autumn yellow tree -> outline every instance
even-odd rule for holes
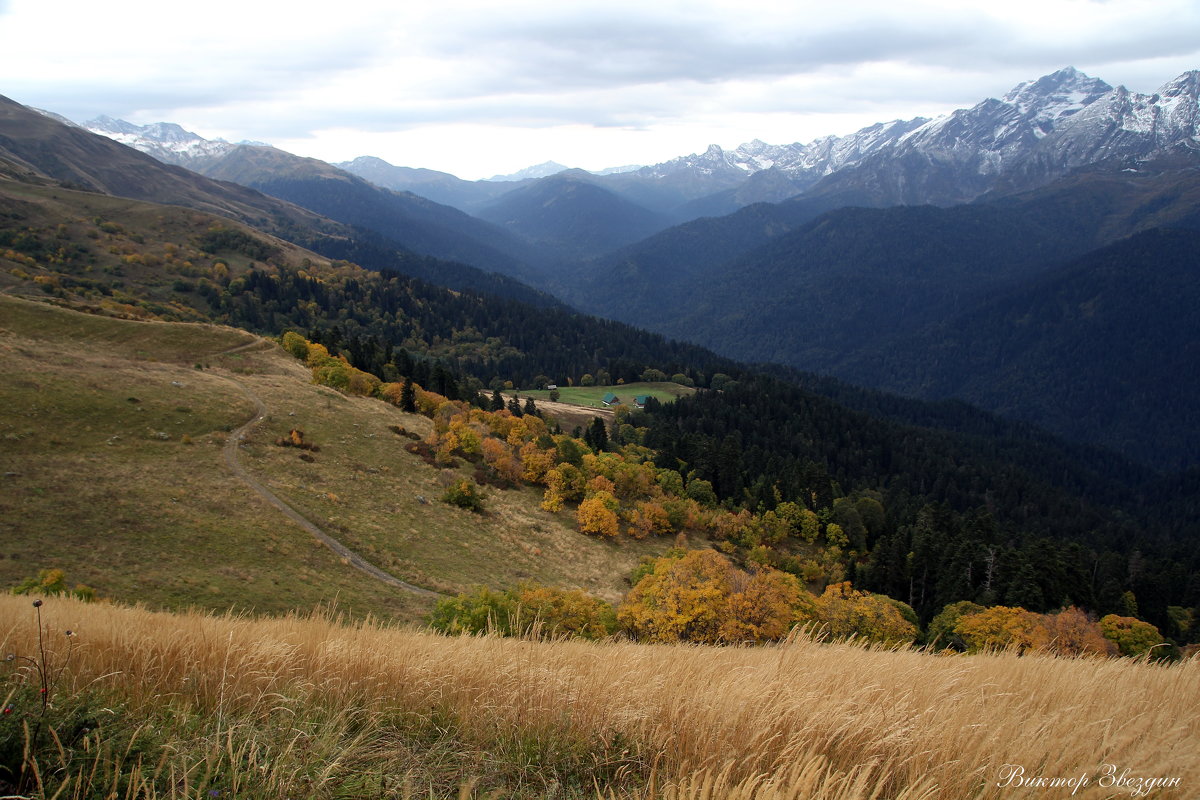
[[[953,629],[962,639],[971,653],[986,650],[996,650],[1012,648],[1022,652],[1029,650],[1045,648],[1050,643],[1050,635],[1040,615],[1019,607],[995,606],[980,612],[963,616]]]
[[[639,639],[652,642],[671,642],[682,641],[718,643],[729,596],[732,592],[733,567],[727,558],[712,550],[695,550],[679,558],[667,557],[655,560],[652,573],[643,576],[625,598],[617,613],[620,626]]]
[[[912,643],[920,632],[913,623],[905,619],[899,608],[887,598],[854,589],[849,581],[830,584],[814,603],[813,620],[826,627],[831,635],[839,638],[853,636],[870,641],[888,644]]]
[[[611,538],[618,536],[619,530],[616,509],[618,505],[616,498],[609,492],[602,490],[593,494],[581,502],[577,512],[577,520],[582,533],[599,535]]]
[[[765,567],[741,582],[745,585],[729,597],[718,635],[725,642],[756,642],[775,641],[786,637],[796,624],[812,618],[815,608],[814,599],[793,575]]]
[[[461,451],[468,456],[475,457],[482,455],[482,437],[480,432],[472,425],[465,423],[459,423],[457,420],[451,424],[451,430],[455,431],[459,438],[459,446]]]
[[[555,512],[561,509],[565,501],[576,501],[583,497],[584,489],[584,477],[582,472],[576,467],[569,463],[562,463],[545,473],[545,483],[547,487],[543,496],[542,508],[548,511]]]
[[[618,609],[618,621],[623,629],[639,639],[653,642],[754,643],[783,639],[798,623],[811,618],[815,601],[794,576],[764,567],[751,574],[737,568],[724,556],[713,550],[686,551],[677,551],[640,568],[640,578]]]
[[[520,456],[523,467],[522,479],[530,483],[543,483],[549,470],[554,467],[554,456],[556,451],[540,449],[535,441],[529,441],[520,448]]]

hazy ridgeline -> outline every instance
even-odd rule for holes
[[[1027,778],[1092,778],[1074,797],[1132,796],[1132,788],[1099,785],[1104,764],[1137,776],[1179,779],[1163,796],[1189,796],[1199,787],[1200,664],[1193,659],[1170,667],[1129,660],[1006,655],[948,656],[821,643],[800,635],[779,646],[745,648],[453,638],[372,623],[346,625],[326,615],[260,619],[167,613],[54,599],[42,607],[46,655],[39,654],[36,619],[28,597],[0,597],[6,675],[5,748],[21,725],[36,726],[38,680],[25,656],[50,667],[50,710],[36,757],[43,797],[347,797],[938,798],[1012,797],[1014,786],[999,786],[1005,765],[1019,765]],[[1069,797],[1072,790],[1025,787],[1020,795]]]

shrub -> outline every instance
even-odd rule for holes
[[[568,636],[574,638],[597,639],[610,635],[615,630],[616,618],[612,606],[577,589],[570,590],[525,583],[503,592],[498,592],[483,586],[476,587],[472,592],[440,600],[431,615],[430,624],[437,631],[453,635],[491,633],[507,636],[547,637]]]
[[[515,597],[513,627],[524,636],[534,635],[554,637],[561,636],[589,639],[599,639],[612,634],[616,626],[616,613],[611,605],[577,589],[568,590],[523,583],[512,593]]]
[[[456,480],[448,487],[442,497],[442,501],[478,513],[483,511],[483,497],[476,483],[470,479],[464,477]]]
[[[281,343],[285,350],[298,360],[306,361],[309,353],[309,343],[304,337],[292,331],[288,331],[283,334]]]
[[[495,632],[504,635],[511,635],[511,615],[515,604],[510,594],[497,592],[480,585],[473,592],[439,600],[431,615],[430,624],[437,631],[453,635]]]
[[[96,599],[96,591],[90,587],[78,583],[73,589],[68,587],[64,570],[53,568],[40,570],[37,576],[29,578],[11,588],[11,594],[18,595],[67,596],[89,602]]]
[[[1117,646],[1122,656],[1140,656],[1150,651],[1157,645],[1161,644],[1164,640],[1157,628],[1151,624],[1134,618],[1110,614],[1100,619],[1099,623],[1103,636]]]

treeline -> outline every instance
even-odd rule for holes
[[[907,601],[926,619],[942,607],[962,600],[988,606],[1000,604],[1044,612],[1077,605],[1102,616],[1111,614],[1146,619],[1180,642],[1189,641],[1195,632],[1181,622],[1195,605],[1200,583],[1200,563],[1194,546],[1154,547],[1135,539],[1124,546],[1089,546],[1082,542],[1033,534],[1000,523],[982,508],[958,514],[943,506],[932,505],[921,509],[912,521],[897,526],[874,542],[870,557],[857,572],[861,586]]]
[[[485,632],[530,638],[561,637],[596,639],[618,633],[639,641],[663,643],[750,644],[782,640],[801,627],[820,636],[888,645],[924,644],[939,651],[977,652],[1010,649],[1020,652],[1038,651],[1069,656],[1118,656],[1175,659],[1181,651],[1153,625],[1129,616],[1110,614],[1098,619],[1073,605],[1042,615],[1019,606],[984,606],[967,600],[946,605],[923,630],[911,606],[887,596],[856,589],[848,582],[831,583],[819,594],[809,593],[793,575],[768,569],[741,570],[717,551],[672,549],[663,558],[645,559],[634,574],[633,587],[616,607],[576,590],[565,590],[525,583],[501,593],[484,587],[439,601],[430,618],[433,629],[453,635]],[[1191,609],[1174,609],[1176,627],[1187,631],[1194,621]]]
[[[1132,591],[1142,617],[1167,630],[1169,606],[1192,607],[1200,603],[1200,550],[1193,535],[1171,535],[1171,527],[1131,516],[1145,510],[1132,503],[1120,509],[1087,499],[1061,485],[1088,480],[1084,470],[1056,485],[982,449],[973,450],[960,438],[931,429],[906,426],[854,413],[791,385],[763,376],[746,377],[720,392],[702,392],[665,405],[650,402],[634,423],[649,428],[645,444],[657,453],[659,463],[710,482],[724,504],[762,510],[795,499],[816,508],[832,506],[838,497],[862,490],[878,490],[888,512],[887,527],[877,535],[867,526],[847,525],[851,545],[860,555],[855,582],[910,603],[926,621],[945,604],[967,599],[990,606],[1002,602],[1043,612],[1075,603],[1100,613],[1130,613],[1124,594]]]

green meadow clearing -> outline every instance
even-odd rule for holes
[[[644,395],[653,397],[661,402],[670,402],[679,397],[693,394],[697,390],[670,382],[639,382],[620,385],[582,387],[580,386],[560,386],[557,390],[559,394],[557,402],[594,408],[616,407],[604,405],[603,398],[610,393],[616,395],[621,404],[632,406],[635,397]],[[507,394],[515,394],[522,398],[531,397],[537,402],[550,400],[550,390],[517,390]]]

